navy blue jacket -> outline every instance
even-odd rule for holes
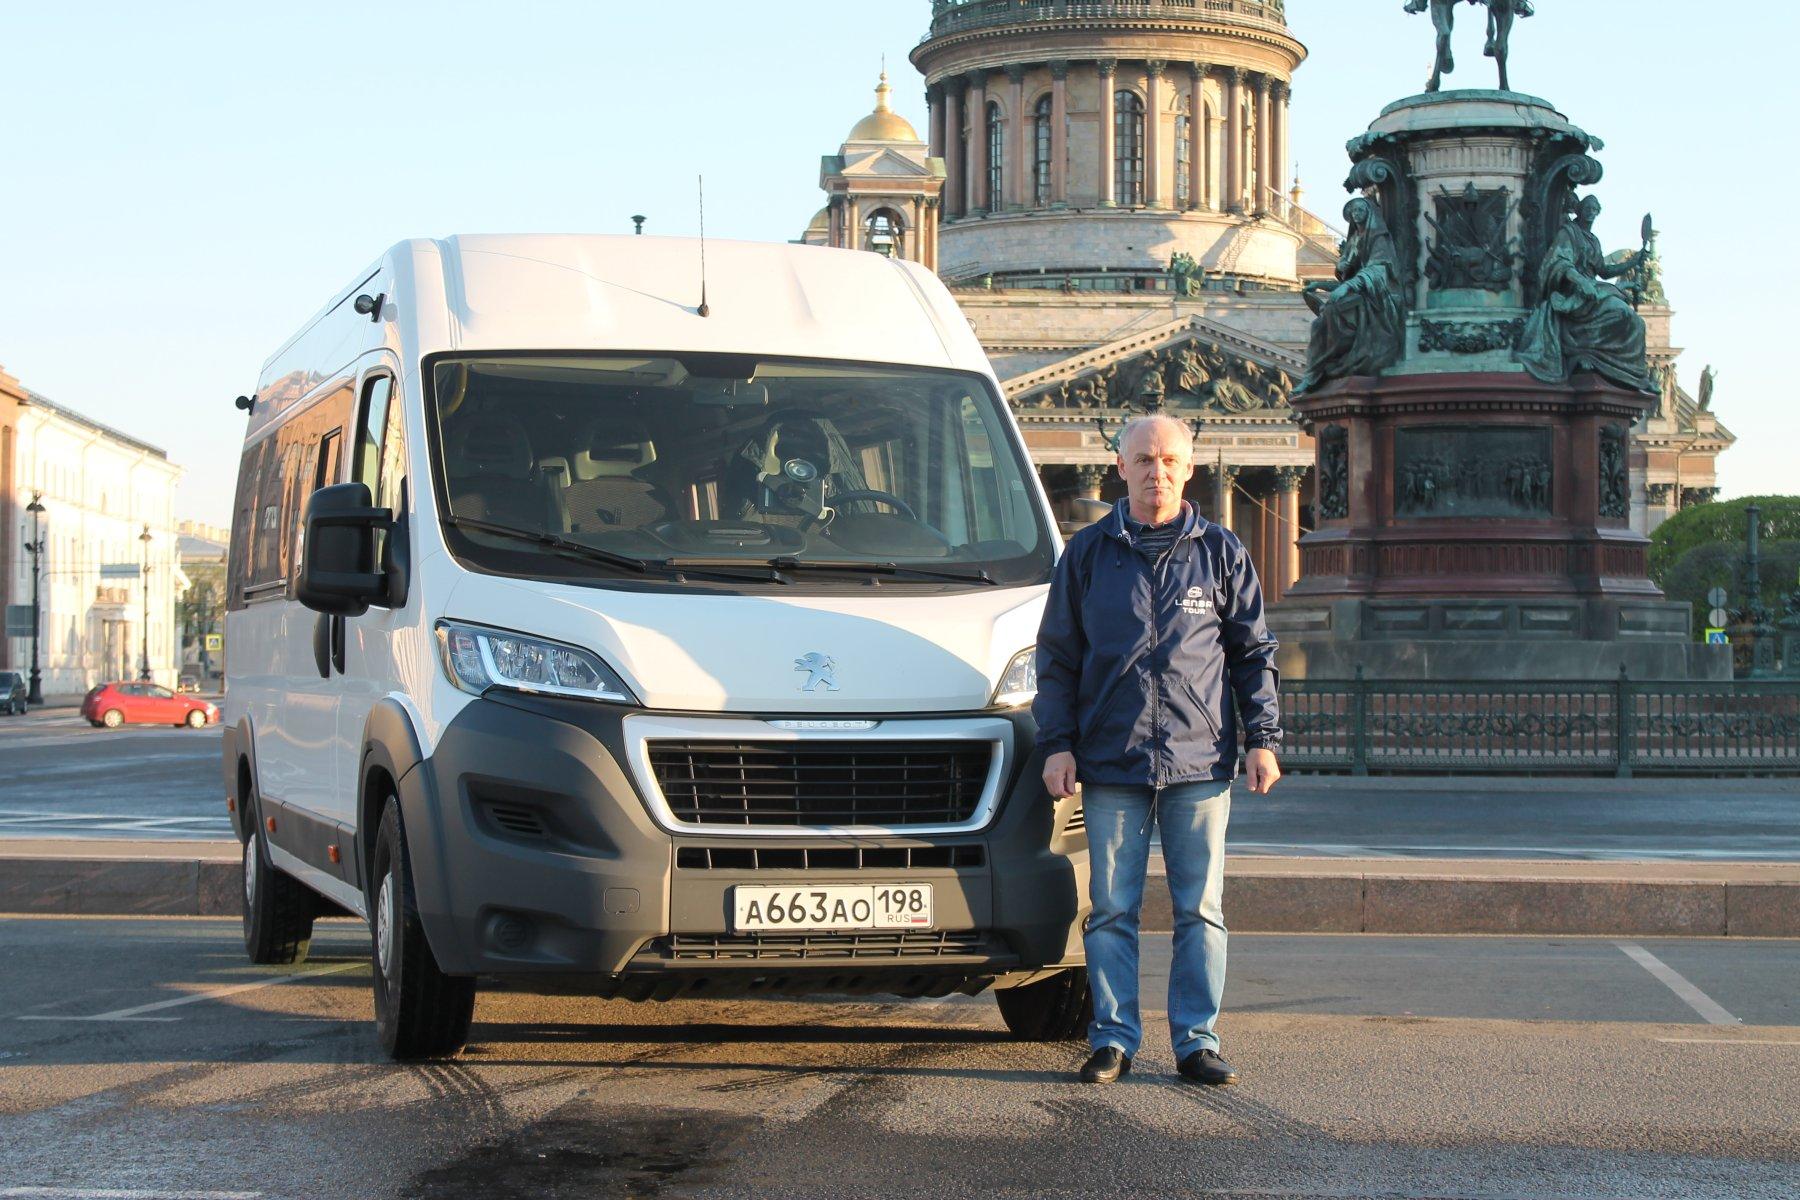
[[[1138,546],[1126,517],[1128,501],[1121,499],[1109,515],[1070,538],[1053,577],[1037,643],[1038,690],[1032,709],[1044,755],[1072,750],[1082,783],[1165,787],[1188,782],[1234,778],[1238,764],[1238,713],[1242,714],[1246,748],[1277,748],[1280,740],[1275,640],[1265,627],[1260,586],[1250,559],[1236,536],[1184,504],[1182,533],[1158,562]]]

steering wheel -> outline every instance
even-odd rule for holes
[[[888,492],[874,489],[856,489],[833,494],[829,499],[834,512],[839,504],[851,501],[872,501],[888,505],[910,520],[918,523],[916,512],[902,499]],[[807,531],[818,518],[809,514],[800,523],[800,529]]]

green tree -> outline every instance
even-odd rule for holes
[[[1695,506],[1675,514],[1656,529],[1648,555],[1650,576],[1671,600],[1687,602],[1694,607],[1696,636],[1702,636],[1707,592],[1716,585],[1728,589],[1733,609],[1743,606],[1747,598],[1741,592],[1741,566],[1745,552],[1746,510],[1753,502],[1759,506],[1762,525],[1761,557],[1762,601],[1773,619],[1783,611],[1785,598],[1796,588],[1800,566],[1800,496],[1754,496]]]

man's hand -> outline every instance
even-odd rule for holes
[[[1256,748],[1248,751],[1246,762],[1246,775],[1251,792],[1258,794],[1268,794],[1282,775],[1275,753],[1267,748]],[[1046,780],[1050,776],[1047,767]]]
[[[1076,789],[1076,762],[1072,753],[1066,751],[1053,754],[1046,759],[1043,774],[1044,785],[1053,798],[1060,799],[1073,795]]]

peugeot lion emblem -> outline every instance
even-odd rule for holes
[[[822,683],[830,691],[838,691],[839,687],[835,679],[835,661],[820,652],[810,652],[795,659],[794,670],[807,673],[807,678],[798,688],[803,691],[813,691]]]

